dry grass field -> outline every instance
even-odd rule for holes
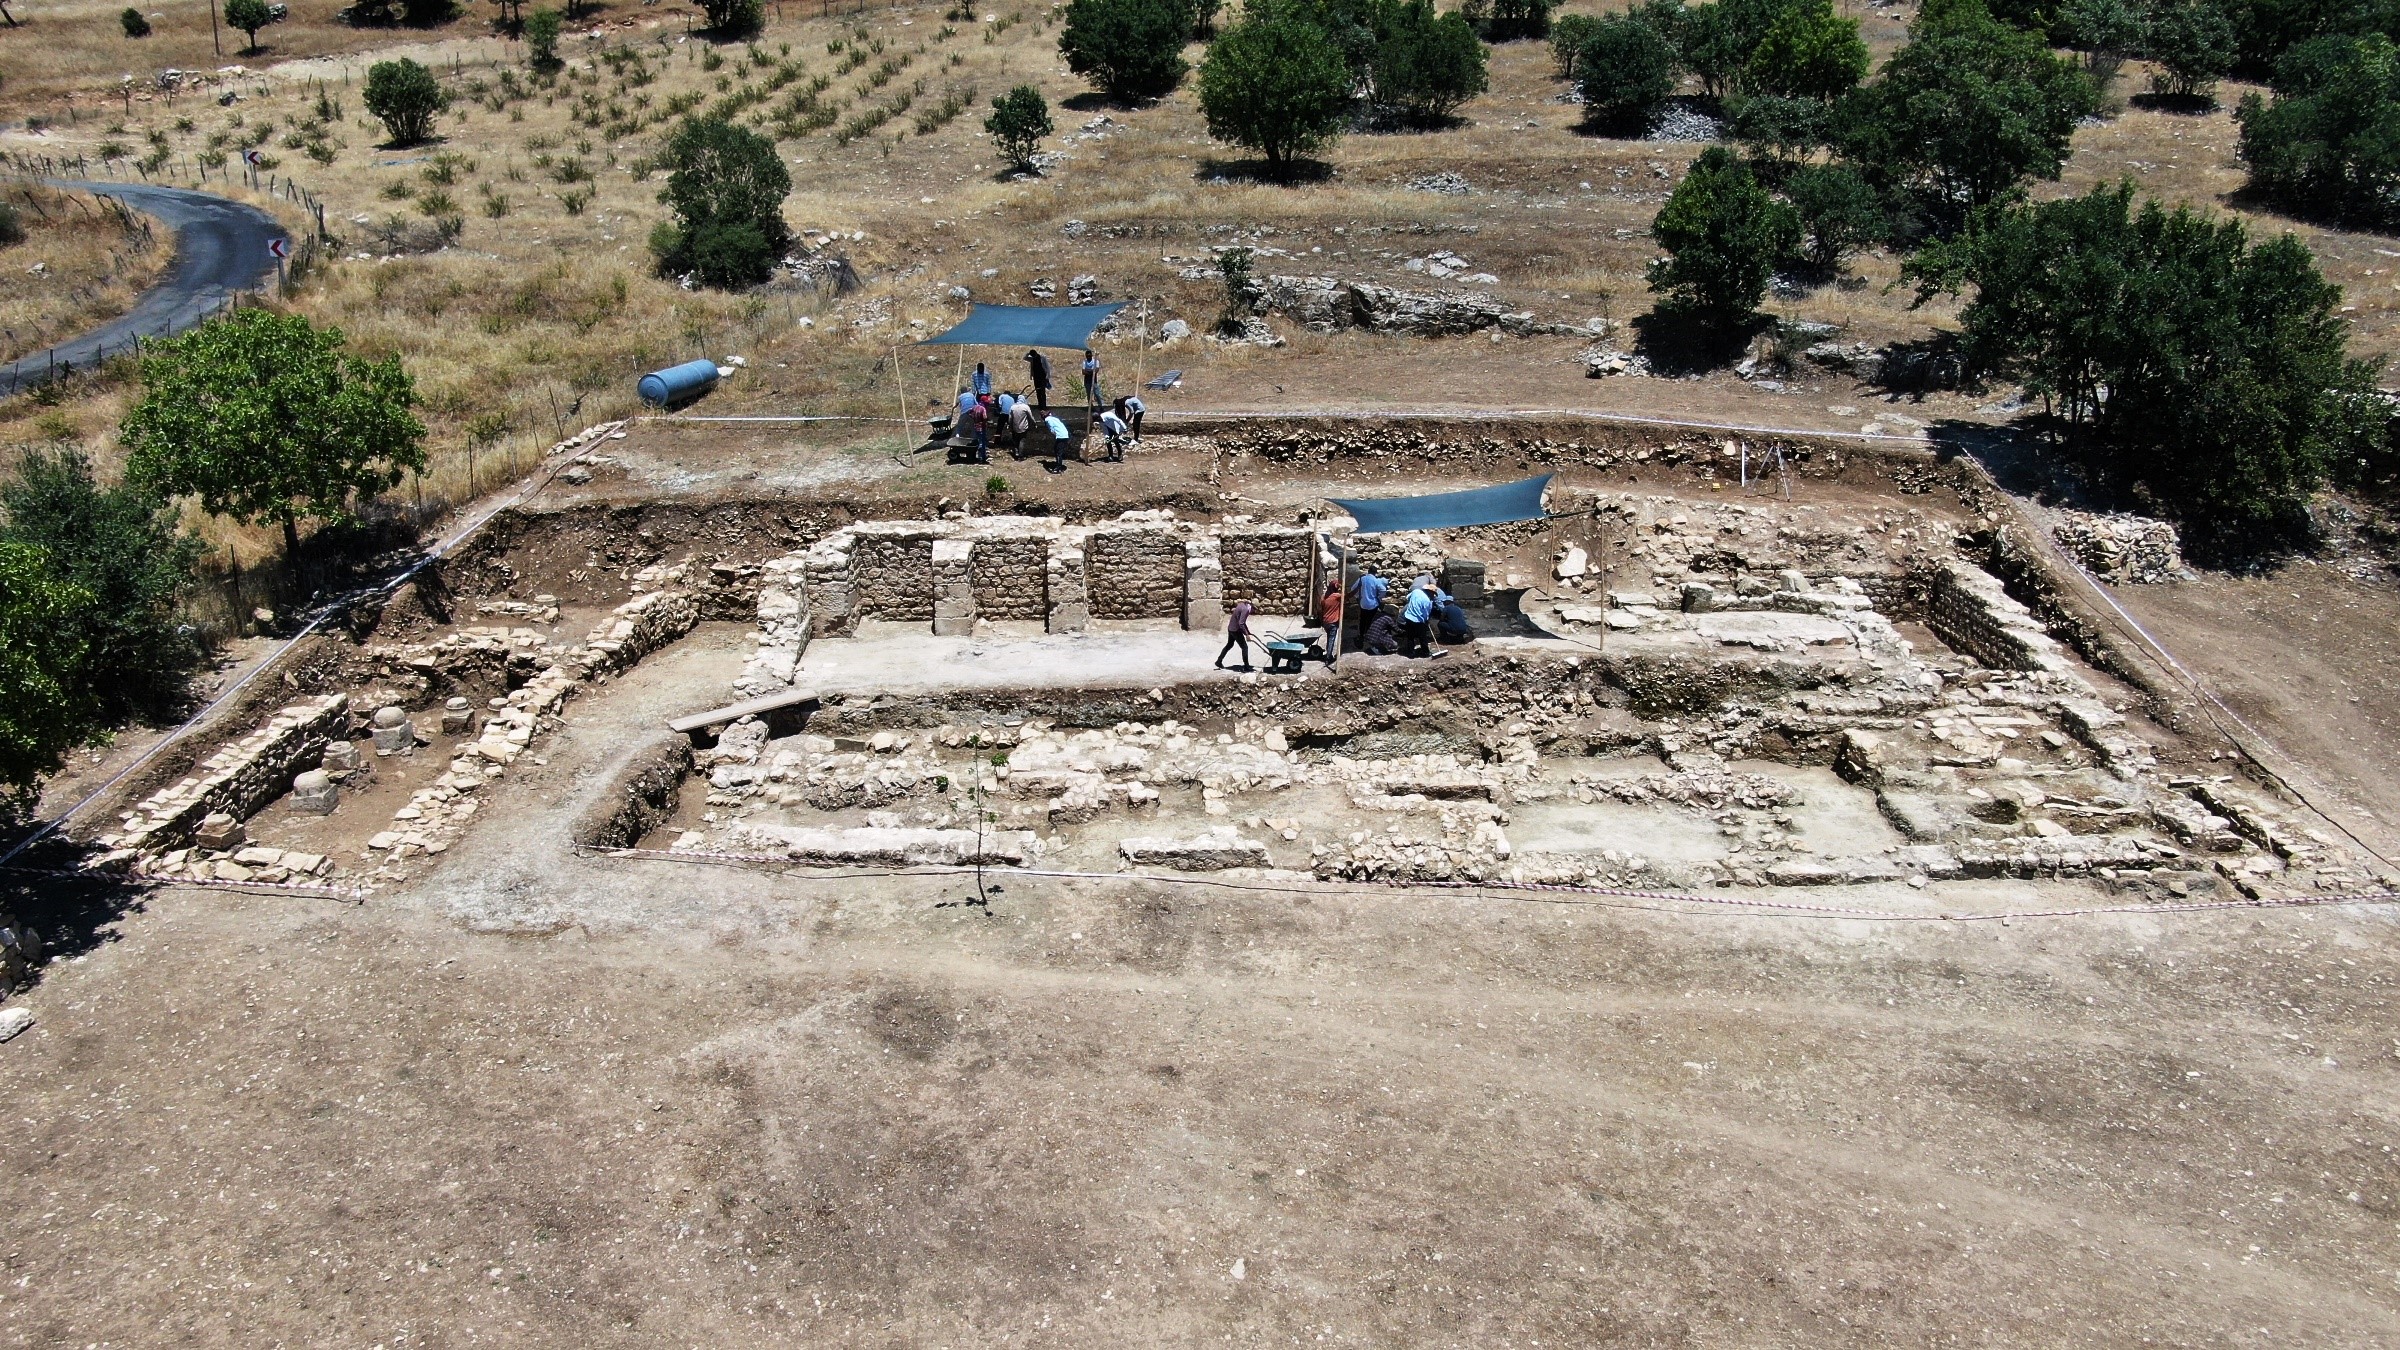
[[[26,238],[0,251],[0,353],[2,363],[81,332],[103,318],[123,311],[159,274],[172,256],[172,238],[165,231],[145,230],[140,217],[122,219],[110,205],[87,194],[61,192],[26,183],[8,183],[0,193],[0,203],[13,210]]]
[[[1075,277],[1091,276],[1098,296],[1136,300],[1151,330],[1172,317],[1204,329],[1219,310],[1210,246],[1251,245],[1261,271],[1434,285],[1408,262],[1445,249],[1497,280],[1480,287],[1545,321],[1626,324],[1646,312],[1647,225],[1697,146],[1582,135],[1541,43],[1495,47],[1491,89],[1444,132],[1349,135],[1329,152],[1322,182],[1264,185],[1207,136],[1190,86],[1151,108],[1106,108],[1062,67],[1054,9],[996,2],[968,17],[929,3],[832,16],[781,5],[753,44],[716,44],[689,35],[695,12],[676,6],[606,5],[562,43],[567,69],[545,83],[478,10],[434,31],[352,32],[318,2],[267,30],[267,56],[211,88],[239,98],[128,96],[96,52],[124,50],[111,10],[33,7],[25,29],[1,32],[0,149],[72,158],[112,140],[148,155],[163,179],[219,187],[243,147],[267,154],[273,183],[296,182],[327,202],[334,257],[296,285],[288,303],[347,332],[365,351],[401,354],[417,377],[435,446],[423,491],[453,499],[488,486],[577,419],[628,410],[639,370],[697,355],[746,357],[751,368],[711,400],[715,410],[895,415],[948,392],[951,353],[920,357],[902,348],[963,313],[963,299],[1063,301]],[[1584,381],[1575,339],[1424,340],[1306,332],[1278,319],[1292,345],[1268,353],[1198,342],[1143,353],[1129,331],[1103,348],[1113,367],[1187,372],[1167,407],[1588,406],[1855,430],[1866,391],[1823,380],[1767,394],[1733,379]],[[654,274],[645,240],[664,214],[650,158],[676,120],[691,110],[721,109],[776,133],[795,181],[786,218],[828,255],[849,259],[864,287],[840,300],[788,279],[747,296],[684,290]],[[2395,290],[2389,241],[2245,211],[2229,111],[2194,117],[2131,107],[2082,129],[2059,194],[2131,174],[2146,189],[2302,235],[2349,293],[2362,352],[2392,350]],[[1926,336],[1951,315],[1893,288],[1900,259],[1870,252],[1840,282],[1774,296],[1770,308],[1871,343]],[[385,48],[427,61],[454,94],[434,144],[394,150],[358,103],[366,65]],[[1007,181],[979,123],[992,96],[1019,82],[1037,85],[1053,103],[1060,161],[1039,179]],[[104,385],[75,407],[39,412],[103,446],[124,400]],[[1863,10],[1863,30],[1880,57],[1904,38],[1907,9]],[[189,16],[165,10],[148,61],[191,41]],[[1973,417],[1989,395],[1935,396],[1913,417]],[[33,410],[0,407],[0,440],[26,439]],[[1437,171],[1462,175],[1471,190],[1447,195],[1408,186]],[[2138,65],[2116,82],[2119,96],[2143,86]]]

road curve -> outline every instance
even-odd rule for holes
[[[113,197],[173,229],[177,248],[169,273],[121,317],[68,341],[26,355],[0,369],[0,397],[39,385],[60,368],[88,369],[104,356],[125,352],[136,342],[181,333],[222,308],[233,295],[254,289],[275,270],[268,243],[289,233],[278,221],[260,209],[208,193],[151,185],[52,180],[51,186]]]

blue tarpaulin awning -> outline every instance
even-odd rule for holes
[[[982,345],[1076,349],[1087,347],[1091,331],[1128,302],[1078,306],[1014,306],[975,304],[964,320],[946,332],[923,341],[917,345]]]
[[[1462,527],[1542,518],[1546,514],[1541,500],[1551,474],[1512,483],[1463,491],[1398,498],[1329,500],[1357,520],[1357,533],[1368,534]]]

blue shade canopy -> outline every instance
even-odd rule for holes
[[[917,345],[981,345],[1078,349],[1087,346],[1092,330],[1128,302],[1091,305],[1034,307],[975,304],[966,319],[951,329]]]
[[[1551,474],[1512,483],[1456,492],[1397,498],[1373,499],[1328,499],[1358,520],[1357,533],[1368,534],[1463,527],[1542,518],[1546,514],[1541,500]]]

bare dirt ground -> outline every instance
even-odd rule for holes
[[[2388,582],[2363,582],[2328,564],[2303,559],[2254,579],[2213,572],[2169,586],[2116,587],[2118,601],[2241,719],[2297,764],[2309,781],[2296,785],[2386,857],[2400,857],[2400,722],[2396,722],[2389,673],[2394,642],[2400,639],[2400,601]]]
[[[2265,911],[1928,926],[1704,914],[1363,887],[1313,891],[1006,880],[985,913],[968,878],[811,879],[689,864],[576,858],[548,825],[605,785],[636,727],[729,673],[741,644],[708,631],[587,697],[540,767],[421,882],[367,905],[164,890],[110,924],[26,1001],[42,1018],[4,1057],[19,1126],[0,1147],[0,1194],[21,1217],[0,1284],[0,1332],[11,1344],[1398,1343],[2377,1345],[2396,1336],[2393,952],[2383,914]],[[2008,885],[2018,906],[2080,900],[2084,887]]]

